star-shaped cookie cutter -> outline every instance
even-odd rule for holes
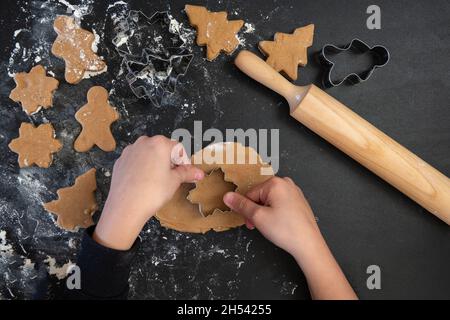
[[[179,76],[185,76],[193,56],[188,46],[188,41],[182,38],[177,27],[172,24],[170,15],[167,11],[154,13],[150,18],[140,11],[132,10],[126,19],[120,22],[116,27],[117,35],[112,41],[122,59],[122,64],[127,70],[126,79],[133,93],[139,98],[149,98],[154,105],[159,106],[165,94],[174,94]],[[163,36],[157,32],[164,32]],[[127,41],[121,41],[125,37]]]
[[[326,88],[335,87],[347,82],[350,84],[357,84],[368,80],[375,70],[384,66],[390,61],[390,53],[386,47],[379,45],[371,47],[361,40],[356,38],[355,37],[347,46],[341,47],[331,44],[326,44],[319,53],[319,60],[326,70],[323,79],[323,86]],[[348,50],[362,54],[369,52],[373,54],[373,63],[372,67],[360,73],[350,73],[343,78],[337,81],[333,80],[332,75],[335,63],[327,57],[327,54],[338,54]]]

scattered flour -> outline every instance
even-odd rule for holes
[[[98,33],[93,29],[92,28],[93,35],[94,33],[94,39],[95,37],[94,41],[91,46],[92,52],[93,50],[96,54],[98,50],[98,45],[100,41],[100,37]]]
[[[28,272],[34,270],[35,266],[35,264],[31,259],[27,258],[25,259],[24,260],[24,264],[20,267],[26,272]]]
[[[22,32],[29,32],[29,30],[27,29],[18,29],[14,31],[13,36],[15,38]]]
[[[78,5],[73,5],[67,1],[65,0],[58,0],[58,2],[66,6],[67,8],[67,13],[72,14],[74,18],[78,23],[82,20],[83,16],[89,14],[92,10],[93,0],[89,0],[83,1]]]
[[[85,71],[83,77],[83,79],[88,79],[90,78],[101,74],[107,72],[107,70],[108,68],[106,64],[105,68],[99,71]]]
[[[41,195],[48,191],[47,190],[46,186],[38,179],[34,177],[31,170],[21,170],[19,175],[17,177],[17,187],[18,191],[22,194],[25,199],[29,199],[31,203],[38,204],[42,204]]]
[[[13,250],[11,245],[9,244],[7,244],[6,235],[6,231],[4,230],[0,230],[0,252],[1,256],[6,255],[4,254],[8,255],[12,254]]]
[[[66,263],[59,267],[56,264],[56,259],[52,257],[48,256],[46,257],[48,258],[43,261],[48,264],[48,273],[57,277],[58,281],[63,279],[67,276],[67,272],[69,268],[75,264],[70,261],[70,260]]]
[[[245,30],[244,28],[243,32],[246,33],[253,33],[255,30],[255,25],[250,23],[247,23],[247,21],[244,25]]]
[[[76,240],[72,238],[68,240],[68,244],[69,248],[74,249],[76,248]]]
[[[108,10],[118,5],[126,5],[126,6],[129,4],[123,1],[117,1],[115,2],[114,3],[109,5],[107,8],[107,10]]]

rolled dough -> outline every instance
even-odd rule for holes
[[[245,147],[238,143],[216,143],[208,146],[192,156],[192,163],[207,173],[220,168],[224,174],[224,180],[233,183],[237,186],[236,192],[243,194],[247,193],[252,187],[261,183],[273,176],[273,172],[271,166],[264,163],[255,150],[249,147]],[[232,211],[223,211],[219,209],[215,209],[212,214],[205,217],[200,213],[198,204],[192,204],[187,198],[188,194],[191,189],[195,188],[195,184],[182,184],[173,197],[162,209],[157,212],[155,216],[160,222],[162,226],[182,232],[199,233],[205,233],[210,230],[219,231],[223,231],[243,225],[245,221],[241,215]],[[224,162],[227,156],[234,155],[234,161],[229,164]],[[220,159],[220,161],[209,161],[206,156],[212,154],[215,160]],[[264,168],[272,174],[266,175],[261,174],[261,168]],[[214,190],[215,184],[210,184],[209,189]],[[257,161],[250,161],[255,158]],[[205,188],[206,193],[209,188]],[[213,191],[212,194],[218,194]],[[238,162],[237,160],[245,160]]]

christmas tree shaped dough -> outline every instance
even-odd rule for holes
[[[54,22],[54,29],[58,35],[50,51],[56,56],[65,60],[65,78],[68,83],[75,84],[82,80],[86,71],[93,72],[99,72],[105,69],[106,65],[100,57],[93,51],[92,46],[95,40],[94,34],[79,27],[79,26],[72,17],[66,16],[58,16]]]
[[[305,66],[307,63],[307,48],[311,46],[313,42],[314,25],[311,24],[304,27],[296,29],[293,34],[280,33],[276,33],[273,41],[260,41],[259,46],[260,50],[269,58],[265,61],[277,71],[282,72],[292,80],[296,80],[298,76],[298,65]]]
[[[107,90],[99,86],[93,86],[88,92],[87,97],[88,103],[78,110],[75,115],[76,120],[82,125],[82,131],[75,141],[74,146],[75,150],[79,152],[85,152],[90,150],[95,145],[107,152],[115,150],[116,146],[115,140],[111,132],[110,125],[119,118],[119,114],[117,112],[108,102],[108,94]]]
[[[223,171],[225,181],[231,182],[237,186],[236,192],[245,194],[253,187],[269,179],[273,174],[271,166],[263,162],[256,151],[250,147],[245,147],[238,143],[218,143],[210,145],[193,155],[191,160],[193,164],[207,173],[220,169]],[[241,215],[232,211],[223,211],[219,209],[215,209],[213,213],[204,217],[200,212],[197,204],[191,203],[187,198],[189,192],[196,186],[192,184],[182,184],[173,197],[165,206],[156,213],[156,218],[160,221],[161,225],[181,232],[204,233],[210,230],[219,231],[223,231],[243,225],[245,221]],[[213,154],[214,159],[222,159],[213,162],[209,155]],[[214,188],[217,186],[212,184],[204,188]],[[228,157],[235,160],[230,162],[225,161]]]
[[[18,154],[18,162],[20,167],[27,167],[35,164],[40,167],[44,168],[48,168],[52,161],[52,154],[58,151],[62,148],[62,144],[58,140],[54,138],[55,135],[53,127],[50,123],[42,124],[37,127],[34,126],[30,123],[23,122],[19,129],[19,137],[10,142],[9,147],[12,151]]]
[[[227,20],[227,12],[210,12],[205,7],[192,5],[186,5],[185,10],[191,25],[197,29],[197,43],[200,47],[206,45],[207,49],[207,60],[212,61],[219,55],[221,51],[231,54],[239,44],[239,41],[236,35],[238,31],[242,28],[244,21],[242,20]]]
[[[57,224],[62,228],[68,230],[74,230],[78,227],[86,228],[93,224],[92,216],[97,209],[97,204],[95,196],[96,186],[95,169],[93,168],[75,179],[75,185],[57,190],[58,199],[44,204],[44,208],[49,212],[57,215]]]
[[[9,97],[16,102],[20,102],[23,109],[28,115],[38,112],[42,106],[46,109],[52,106],[53,94],[57,88],[59,83],[56,79],[46,76],[46,72],[44,67],[40,65],[36,65],[31,69],[29,73],[24,72],[18,73],[14,76],[16,87],[11,92]]]

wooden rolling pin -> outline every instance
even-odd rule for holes
[[[236,66],[246,74],[252,78],[283,96],[289,103],[291,116],[392,185],[439,218],[450,225],[450,179],[379,130],[338,101],[314,85],[302,86],[295,86],[273,69],[256,55],[248,51],[242,50],[235,59]]]

